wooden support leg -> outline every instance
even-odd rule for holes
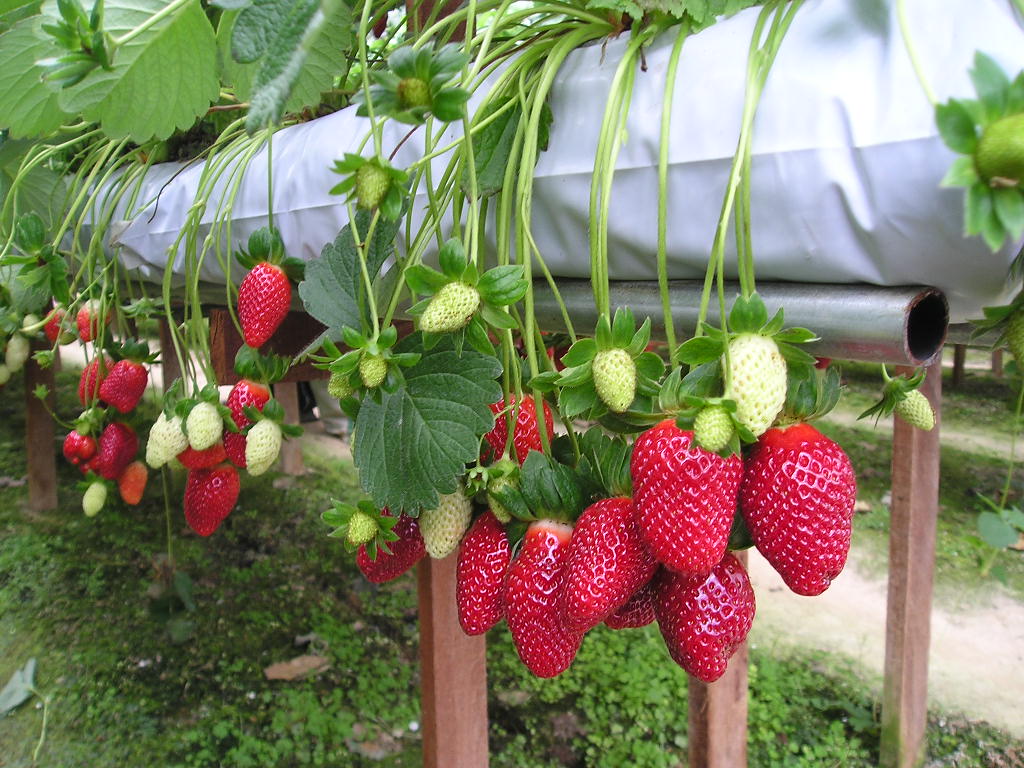
[[[930,367],[922,390],[936,410],[937,422],[933,431],[923,432],[896,418],[894,425],[892,469],[892,495],[889,572],[880,765],[886,768],[909,768],[920,765],[924,759],[927,710],[927,686],[931,607],[933,586],[940,455],[939,420],[941,405],[941,366],[937,364]]]
[[[456,556],[450,556],[442,560],[423,559],[418,567],[418,586],[422,704],[423,768],[488,768],[488,736],[485,636],[470,637],[464,634],[459,624],[455,599],[456,583]]]
[[[46,405],[35,396],[34,391],[37,386],[44,385],[50,390],[46,401],[52,409],[55,405],[54,368],[43,369],[30,357],[26,362],[24,372],[26,411],[26,453],[29,493],[29,507],[38,512],[57,508],[56,449],[54,439],[54,423]],[[32,351],[49,348],[49,344],[32,344]]]
[[[951,384],[954,389],[962,389],[965,382],[965,370],[967,346],[960,344],[954,345],[954,352],[952,376]]]
[[[162,389],[165,393],[176,379],[181,376],[181,368],[175,350],[168,322],[166,317],[161,317],[159,324],[159,333],[161,352]]]
[[[280,382],[274,385],[274,395],[284,408],[286,424],[300,424],[300,409],[297,383],[286,383]],[[290,475],[300,475],[304,470],[304,464],[302,455],[301,444],[298,440],[285,440],[281,450],[281,468],[284,473]]]
[[[745,642],[731,658],[726,673],[714,683],[707,684],[691,677],[688,684],[689,736],[689,768],[744,768],[747,764],[747,722],[748,650]],[[747,563],[747,552],[736,552],[736,556],[745,567]]]
[[[1003,348],[997,348],[992,350],[991,357],[991,368],[993,376],[997,378],[1003,378]]]

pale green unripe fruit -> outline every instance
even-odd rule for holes
[[[387,361],[382,357],[375,355],[363,355],[360,360],[358,367],[361,380],[366,387],[371,389],[379,386],[385,381],[387,373]]]
[[[704,407],[698,414],[694,422],[694,434],[697,441],[706,451],[716,453],[724,449],[729,443],[734,431],[733,423],[726,409],[720,405],[710,405]]]
[[[340,400],[350,396],[353,392],[353,388],[350,383],[348,374],[343,374],[336,372],[332,372],[327,385],[327,391],[331,396]]]
[[[280,426],[276,423],[268,419],[263,419],[252,426],[247,434],[245,452],[247,470],[250,475],[257,476],[262,474],[273,465],[279,454],[282,442],[282,434]]]
[[[24,365],[30,354],[30,343],[28,339],[16,332],[8,342],[5,353],[5,364],[11,372],[15,372],[21,369]]]
[[[724,397],[734,400],[737,406],[735,414],[737,421],[748,428],[756,438],[764,433],[774,422],[785,403],[787,388],[787,366],[774,340],[761,334],[745,333],[737,336],[729,342],[730,382]]]
[[[357,510],[352,515],[350,519],[347,535],[348,542],[354,546],[362,545],[371,541],[377,533],[378,527],[376,522],[368,515],[364,512]]]
[[[186,420],[186,431],[189,445],[195,450],[200,451],[207,449],[221,439],[223,431],[223,422],[218,408],[210,402],[201,402],[192,408]]]
[[[11,376],[11,370],[4,364],[0,364],[0,386],[5,385],[10,380]]]
[[[592,376],[597,394],[612,412],[620,413],[626,410],[635,398],[637,377],[635,362],[625,349],[616,348],[601,351],[596,354],[592,362]]]
[[[168,420],[165,414],[161,412],[150,431],[146,447],[146,462],[150,467],[155,469],[161,467],[187,448],[189,444],[188,439],[181,429],[181,419],[177,415]]]
[[[924,395],[918,389],[907,392],[904,398],[898,401],[894,407],[894,413],[910,425],[926,431],[933,429],[935,421],[934,411],[930,403]]]
[[[421,316],[420,323],[421,330],[433,333],[453,332],[466,326],[480,305],[480,295],[475,287],[459,282],[451,282],[442,287],[434,296]]]
[[[91,484],[84,493],[82,499],[82,506],[84,514],[88,517],[95,517],[104,506],[107,496],[107,487],[105,483],[98,481]]]
[[[454,551],[470,523],[471,511],[471,501],[460,490],[453,494],[441,495],[438,508],[422,512],[419,518],[419,526],[427,553],[431,558],[440,559],[446,557]]]

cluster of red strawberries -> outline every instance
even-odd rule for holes
[[[795,593],[820,595],[843,568],[849,548],[856,489],[852,466],[841,448],[806,422],[767,430],[745,455],[724,457],[700,448],[692,433],[667,420],[642,433],[634,442],[630,464],[633,495],[595,500],[575,521],[543,519],[530,523],[515,556],[506,529],[490,508],[478,516],[461,538],[457,558],[457,601],[460,621],[466,634],[482,634],[505,618],[521,660],[538,677],[554,677],[570,666],[587,631],[602,623],[614,629],[640,627],[657,621],[671,657],[689,673],[706,682],[718,679],[751,627],[755,608],[754,593],[743,565],[727,548],[738,516],[752,541]],[[427,553],[420,519],[401,514],[391,531],[399,537],[373,559],[363,546],[357,555],[357,564],[370,581],[383,582],[399,576]],[[519,411],[513,442],[519,459],[540,446],[534,404],[528,400]],[[505,445],[505,419],[498,419],[486,442],[498,452]]]

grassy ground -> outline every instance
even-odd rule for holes
[[[20,393],[11,386],[0,410],[0,484],[0,685],[31,656],[38,660],[37,687],[48,699],[46,733],[37,765],[61,768],[265,766],[414,766],[420,759],[415,583],[411,575],[379,588],[366,583],[318,517],[331,498],[357,494],[353,469],[345,462],[307,454],[316,472],[291,482],[246,479],[240,504],[217,534],[206,541],[189,534],[177,506],[171,511],[175,561],[183,599],[172,589],[175,574],[166,567],[166,519],[157,481],[136,510],[113,504],[93,521],[80,515],[74,470],[61,464],[61,509],[40,518],[24,512]],[[684,766],[686,751],[686,676],[668,658],[657,630],[590,633],[571,671],[552,681],[534,680],[519,664],[506,631],[499,627],[489,638],[492,765],[520,768],[551,766]],[[878,687],[841,658],[819,654],[779,655],[775,650],[755,648],[751,651],[750,766],[870,766],[878,762]],[[939,766],[1008,766],[1024,764],[1024,745],[982,724],[936,712],[929,727],[930,754]],[[0,767],[30,766],[44,717],[36,699],[0,721]],[[308,652],[327,657],[329,669],[307,680],[267,682],[264,667]],[[171,476],[171,498],[180,499],[181,478]],[[65,398],[61,409],[75,411]]]

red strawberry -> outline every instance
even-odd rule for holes
[[[76,322],[80,339],[84,342],[89,342],[95,339],[99,335],[100,325],[99,311],[100,307],[99,303],[95,301],[88,301],[79,308],[76,317]],[[103,318],[104,323],[109,325],[111,318],[109,312]]]
[[[634,484],[634,500],[643,537],[657,560],[673,571],[692,578],[704,579],[721,559],[725,551],[735,511],[743,466],[741,459],[735,455],[725,459],[700,447],[695,443],[692,432],[680,430],[672,420],[665,420],[639,436],[635,442],[631,462],[631,472]]]
[[[747,460],[740,496],[741,511],[755,545],[795,593],[810,596],[821,594],[842,570],[850,547],[853,511],[856,498],[856,482],[850,461],[841,448],[811,425],[801,423],[785,428],[773,428],[763,434]]]
[[[505,583],[505,607],[507,623],[520,658],[534,675],[544,678],[554,677],[570,667],[584,636],[564,628],[560,606],[560,596],[564,586],[569,544],[572,534],[572,526],[550,520],[541,520],[531,524],[526,532],[520,552],[509,568]]]
[[[619,497],[601,500],[590,506],[582,513],[575,526],[568,552],[562,606],[565,626],[571,631],[582,633],[599,624],[631,598],[655,574],[658,564],[642,540],[632,499]]]
[[[690,674],[705,682],[713,682],[724,674],[729,659],[746,637],[751,627],[755,611],[754,593],[745,569],[732,554],[728,553],[704,581],[696,581],[663,568],[654,584],[655,610],[660,629],[672,659]]]
[[[95,439],[90,436],[80,434],[80,433],[73,429],[65,438],[62,449],[63,454],[68,461],[74,465],[78,465],[81,462],[87,462],[96,454],[97,446]]]
[[[237,501],[240,487],[239,477],[236,469],[227,462],[215,467],[193,470],[188,473],[184,499],[184,512],[187,523],[200,536],[210,536],[228,515]]]
[[[121,499],[127,504],[134,506],[141,501],[148,479],[148,471],[145,462],[137,460],[130,463],[117,479]]]
[[[106,426],[99,438],[97,453],[89,463],[89,468],[106,479],[113,480],[120,476],[123,471],[134,458],[138,449],[138,439],[133,429],[127,424],[120,422],[112,422]]]
[[[497,520],[492,511],[488,510],[473,523],[461,541],[458,554],[456,596],[460,623],[466,635],[477,635],[485,633],[501,619],[504,613],[503,598],[504,579],[510,562],[510,548],[505,528]]]
[[[255,265],[244,278],[239,288],[238,301],[238,313],[246,345],[255,348],[261,347],[278,328],[288,313],[291,300],[291,285],[289,279],[280,267],[264,261]]]
[[[425,556],[426,551],[417,520],[402,513],[392,531],[399,536],[399,540],[388,542],[387,546],[391,549],[392,554],[388,555],[382,549],[378,549],[376,559],[371,559],[364,545],[359,547],[356,559],[357,565],[366,578],[373,583],[382,583],[390,581],[403,574]],[[382,510],[382,515],[391,516],[387,510]]]
[[[513,449],[520,464],[525,461],[530,450],[541,450],[541,446],[535,402],[531,396],[524,396],[522,403],[517,412],[517,418],[513,438]],[[489,406],[495,414],[502,414],[496,418],[494,428],[485,435],[487,444],[483,451],[483,460],[489,462],[497,458],[504,451],[507,438],[507,430],[506,415],[501,412],[505,409],[504,399]],[[542,407],[549,441],[554,435],[551,410],[545,401]]]
[[[605,624],[613,629],[638,628],[646,626],[655,620],[653,581],[649,583],[636,592],[633,597],[605,620]]]
[[[148,382],[148,372],[143,364],[127,359],[123,359],[115,363],[108,371],[99,388],[100,398],[123,414],[127,413],[134,409],[144,393]]]
[[[51,345],[61,344],[62,345],[67,344],[74,340],[75,336],[67,329],[65,321],[66,315],[66,311],[62,308],[54,308],[47,316],[44,328],[44,332]]]
[[[222,462],[227,458],[225,447],[222,443],[217,442],[210,447],[201,451],[197,451],[190,446],[175,456],[181,464],[189,470],[206,469]]]
[[[269,388],[261,384],[248,379],[242,379],[232,387],[225,405],[230,409],[233,421],[240,430],[251,423],[250,419],[245,415],[244,410],[245,406],[251,406],[262,412],[263,408],[270,398],[271,394]],[[246,468],[245,450],[246,446],[246,436],[240,433],[235,433],[225,430],[223,441],[229,459],[238,467]]]
[[[78,391],[79,400],[83,406],[87,407],[98,398],[102,383],[113,362],[101,356],[97,356],[85,367],[81,373]]]

